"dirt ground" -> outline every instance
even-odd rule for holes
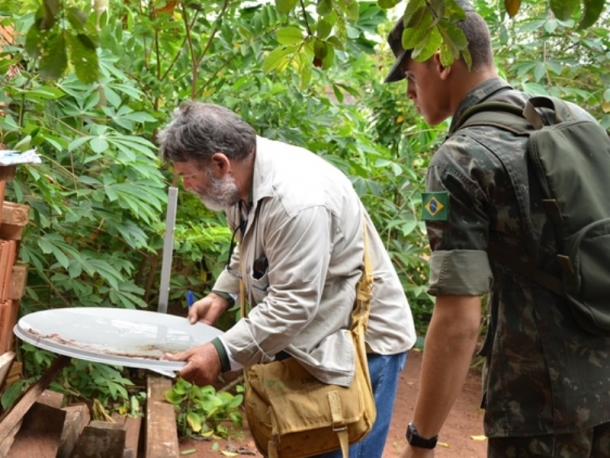
[[[440,458],[454,457],[473,458],[485,458],[487,442],[483,436],[482,418],[483,414],[479,408],[480,402],[480,376],[473,371],[470,375],[439,437],[439,443],[436,449],[435,457]],[[418,389],[419,374],[421,366],[422,354],[416,351],[410,351],[405,369],[401,375],[390,431],[382,458],[398,458],[406,440],[404,435],[408,421],[411,418]],[[182,439],[180,445],[181,454],[201,458],[216,458],[226,456],[248,456],[263,457],[257,451],[251,436],[245,430],[236,432],[230,440],[199,441],[191,439]]]

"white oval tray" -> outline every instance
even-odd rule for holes
[[[206,343],[223,334],[220,330],[202,323],[190,324],[186,318],[162,313],[148,311],[110,308],[75,307],[34,312],[21,318],[14,328],[14,333],[22,340],[40,348],[71,357],[106,364],[148,369],[164,373],[168,371],[179,371],[186,363],[162,360],[164,353],[175,353]]]

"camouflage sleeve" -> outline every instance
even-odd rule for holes
[[[496,163],[488,157],[489,153],[478,144],[467,137],[457,134],[447,140],[435,154],[429,167],[426,182],[426,192],[423,197],[424,213],[432,254],[430,264],[430,283],[428,292],[432,295],[480,295],[489,291],[493,279],[486,251],[487,247],[490,222],[486,209],[489,204],[489,190],[493,185]]]

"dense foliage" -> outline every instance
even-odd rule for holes
[[[21,304],[22,313],[55,307],[96,306],[156,309],[163,240],[167,185],[179,185],[170,171],[157,160],[155,135],[180,101],[192,98],[225,105],[242,115],[261,135],[305,146],[338,166],[350,176],[383,237],[398,271],[421,331],[425,330],[432,302],[426,292],[428,251],[419,212],[423,178],[428,160],[443,136],[444,125],[433,129],[423,123],[404,95],[404,86],[380,84],[392,58],[383,40],[404,5],[391,9],[392,18],[374,2],[298,1],[257,2],[217,1],[200,2],[119,0],[88,2],[78,0],[26,1],[8,0],[0,8],[0,142],[12,149],[36,148],[43,158],[42,166],[20,167],[16,179],[9,183],[6,199],[31,205],[31,219],[20,247],[19,257],[30,265],[27,293]],[[579,13],[557,19],[546,2],[519,2],[519,13],[511,20],[502,6],[478,0],[474,3],[492,27],[498,65],[505,77],[521,90],[561,95],[588,108],[609,128],[610,92],[608,81],[608,18],[604,15],[588,30],[578,29]],[[196,197],[180,192],[175,238],[169,310],[182,314],[186,289],[205,295],[226,259],[230,236],[222,215],[207,211]],[[124,408],[134,410],[140,396],[119,373],[76,361],[58,383],[73,397],[118,400]],[[37,375],[48,365],[49,355],[26,346],[22,348],[28,375]],[[238,313],[234,309],[221,324],[228,327]],[[65,42],[66,54],[52,55]],[[7,402],[19,390],[19,385],[3,401]]]

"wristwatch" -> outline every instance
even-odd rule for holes
[[[424,438],[419,435],[417,430],[413,423],[409,423],[407,428],[406,437],[409,444],[415,447],[423,448],[427,449],[431,449],[435,448],[438,439],[438,435],[431,438]]]

